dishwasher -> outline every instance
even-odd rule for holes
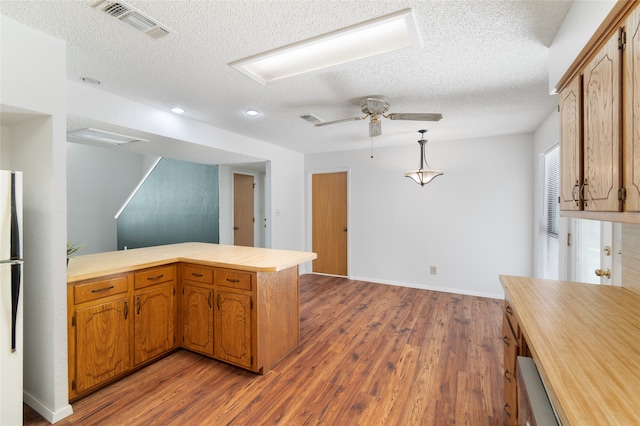
[[[518,406],[518,422],[519,426],[556,426],[561,424],[545,389],[533,359],[528,357],[519,357],[517,359],[517,380],[518,386],[517,390]]]

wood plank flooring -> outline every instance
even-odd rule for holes
[[[501,337],[502,301],[498,300],[370,283],[317,275],[302,275],[301,280],[301,345],[263,377],[185,350],[181,350],[73,404],[74,414],[56,425],[449,425],[503,425],[502,344]],[[44,425],[49,424],[30,408],[25,407],[25,425]]]

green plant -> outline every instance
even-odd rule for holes
[[[83,245],[69,242],[67,242],[67,257],[68,257],[72,255],[81,249]]]

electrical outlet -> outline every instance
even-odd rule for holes
[[[435,266],[430,266],[430,274],[435,275],[437,274],[437,267]]]

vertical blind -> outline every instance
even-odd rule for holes
[[[543,278],[557,279],[559,271],[559,206],[558,202],[559,190],[559,145],[544,153],[544,169],[543,222],[542,236],[542,264]]]

